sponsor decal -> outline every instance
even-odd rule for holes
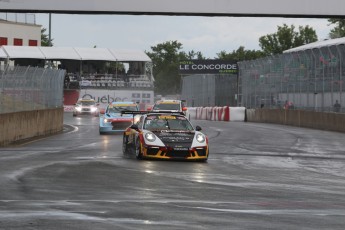
[[[183,75],[190,74],[238,74],[238,69],[237,62],[233,61],[215,60],[191,60],[189,61],[181,61],[179,65],[179,74]]]
[[[127,101],[130,100],[126,97],[123,98],[119,97],[111,97],[110,95],[106,95],[101,97],[94,97],[90,94],[85,94],[81,97],[84,99],[94,99],[96,102],[97,103],[110,104],[108,103],[116,102]]]
[[[177,118],[174,116],[159,116],[159,119],[168,119],[173,120]]]

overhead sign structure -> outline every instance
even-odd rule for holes
[[[276,16],[299,17],[322,17],[326,18],[333,17],[345,17],[345,0],[249,0],[157,0],[0,0],[0,12],[36,12],[59,13],[70,13],[113,14],[141,14],[164,15],[179,15],[224,16]]]
[[[179,65],[179,74],[182,75],[203,74],[238,74],[238,67],[236,62],[220,60],[191,60],[187,61],[181,61]]]

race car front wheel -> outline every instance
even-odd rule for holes
[[[128,153],[127,142],[127,137],[125,134],[123,137],[123,141],[122,150],[124,155],[126,155]]]
[[[141,150],[140,141],[138,137],[135,142],[135,154],[137,159],[142,159],[142,155]]]

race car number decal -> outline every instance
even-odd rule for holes
[[[167,119],[170,120],[168,119],[173,120],[177,118],[174,116],[159,116],[159,119]]]

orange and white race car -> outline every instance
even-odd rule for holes
[[[207,136],[201,132],[201,129],[198,125],[194,128],[187,118],[183,115],[176,113],[156,112],[151,112],[146,114],[142,114],[136,123],[135,123],[126,129],[123,135],[123,152],[125,155],[134,153],[137,159],[175,159],[186,160],[207,161],[209,154],[209,148]]]

